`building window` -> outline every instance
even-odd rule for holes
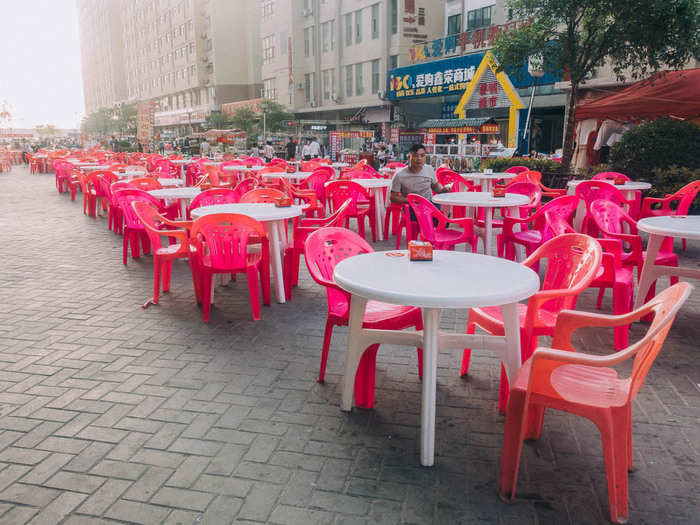
[[[330,30],[331,22],[326,22],[322,24],[322,50],[324,53],[329,51],[330,47]]]
[[[380,69],[379,67],[380,63],[379,59],[371,60],[372,75],[371,79],[372,87],[372,94],[376,94],[379,90],[380,78]]]
[[[362,95],[364,91],[363,78],[363,64],[359,63],[355,65],[355,93],[357,96]]]
[[[345,15],[345,46],[352,46],[353,25],[352,27],[352,13]]]
[[[276,78],[267,79],[263,80],[263,96],[265,99],[276,100],[277,98],[277,91],[275,85]]]
[[[261,0],[262,12],[262,18],[270,17],[273,13],[273,0]]]
[[[398,55],[391,55],[390,58],[390,69],[394,69],[394,68],[398,67]]]
[[[311,49],[312,43],[311,41],[312,37],[312,33],[311,35],[312,28],[310,27],[304,29],[304,56],[308,58],[311,54]]]
[[[355,16],[355,44],[362,42],[362,10],[358,10],[354,12]]]
[[[462,13],[456,14],[448,17],[447,24],[447,35],[452,35],[460,33],[462,31],[461,27],[462,21]]]
[[[353,96],[353,67],[354,66],[350,65],[346,67],[345,75],[346,79],[346,96]]]
[[[489,6],[469,11],[467,15],[467,24],[468,22],[467,30],[470,31],[474,29],[490,26],[491,24],[491,14],[492,6]]]
[[[371,25],[372,39],[377,39],[379,36],[379,4],[374,4],[371,8]]]
[[[391,0],[391,34],[398,34],[398,0]]]
[[[263,38],[263,47],[262,54],[263,64],[269,64],[273,59],[275,55],[275,48],[274,35],[271,35]]]
[[[305,99],[307,103],[311,101],[312,97],[312,73],[307,73],[304,75],[305,83],[304,81],[305,87]]]
[[[322,71],[323,98],[327,101],[335,99],[335,71],[336,70],[332,69]]]

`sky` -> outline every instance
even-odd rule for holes
[[[84,108],[76,0],[0,0],[0,17],[2,24],[0,31],[0,103],[7,101],[13,119],[8,123],[3,123],[0,127],[31,128],[41,124],[49,124],[61,128],[78,128],[84,113]]]

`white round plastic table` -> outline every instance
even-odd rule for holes
[[[639,308],[643,304],[651,284],[664,275],[700,279],[700,269],[696,268],[663,266],[655,264],[656,257],[664,239],[668,237],[677,237],[694,240],[700,240],[700,216],[660,216],[641,219],[637,224],[638,230],[646,232],[650,234],[643,266],[640,276],[637,294],[635,301],[635,308]]]
[[[143,177],[147,176],[147,172],[144,170],[126,170],[122,172],[120,171],[113,171],[114,175],[119,178],[122,179],[134,178]]]
[[[376,211],[375,216],[375,224],[377,239],[379,240],[383,240],[383,223],[386,212],[386,205],[384,195],[383,188],[389,188],[392,183],[392,179],[350,179],[359,184],[369,191],[371,197],[373,197]],[[327,185],[332,181],[330,181],[325,184]]]
[[[489,191],[493,188],[493,183],[498,180],[510,180],[518,175],[514,173],[507,173],[503,172],[495,173],[469,172],[471,173],[461,173],[460,175],[466,178],[474,180],[476,184],[481,186],[482,191]]]
[[[181,187],[183,183],[182,179],[176,178],[157,178],[158,182],[160,183],[162,187]]]
[[[258,171],[266,168],[266,166],[249,166],[251,167],[246,166],[232,165],[227,165],[222,168],[223,170],[228,171],[241,171],[245,172],[254,171]]]
[[[275,279],[277,301],[284,304],[286,300],[282,265],[283,255],[286,248],[286,233],[284,229],[284,220],[300,216],[303,210],[302,206],[278,207],[270,203],[236,203],[234,204],[224,204],[205,206],[191,210],[191,218],[196,219],[205,215],[219,213],[233,213],[246,215],[265,224],[267,230],[270,235],[270,246],[272,273]]]
[[[294,181],[298,183],[304,180],[312,174],[312,172],[294,172],[290,173],[286,172],[271,172],[260,175],[263,178],[271,179],[278,178],[282,178]]]
[[[484,213],[485,221],[483,233],[484,251],[485,255],[493,255],[492,230],[493,208],[508,208],[509,213],[516,214],[518,207],[529,203],[529,199],[526,195],[508,193],[503,197],[494,197],[491,191],[486,192],[455,192],[439,194],[433,196],[433,202],[437,204],[457,206],[463,206],[476,209],[481,208],[487,208]],[[476,213],[473,214],[476,221]]]
[[[635,192],[651,189],[651,184],[647,182],[629,181],[622,185],[615,185],[613,181],[607,180],[601,180],[601,182],[605,182],[613,185],[622,192],[623,196],[626,200],[633,201],[635,198]],[[579,199],[573,222],[574,230],[580,231],[583,219],[586,213],[586,207],[585,202],[581,199]],[[585,181],[581,180],[572,180],[567,183],[567,194],[574,195],[577,185]]]
[[[528,298],[539,289],[539,277],[532,269],[508,260],[473,253],[435,250],[432,261],[410,261],[406,250],[399,257],[387,255],[393,252],[375,252],[347,258],[335,266],[334,281],[343,289],[352,294],[349,317],[349,333],[342,393],[341,410],[348,411],[352,409],[354,380],[359,362],[366,348],[375,342],[421,347],[423,351],[422,403],[421,416],[421,465],[428,466],[434,465],[437,362],[439,351],[445,349],[481,348],[494,351],[501,359],[511,384],[521,365],[518,301]],[[500,306],[503,318],[505,336],[498,336],[440,332],[439,327],[440,309],[462,309],[485,306]],[[367,300],[373,300],[422,308],[424,330],[420,332],[362,329],[362,323]]]
[[[187,207],[193,198],[197,196],[202,191],[197,187],[169,187],[155,190],[150,190],[148,193],[160,199],[177,199],[180,203],[180,216],[182,220],[186,220],[187,214]],[[180,180],[178,179],[163,179],[166,180]]]

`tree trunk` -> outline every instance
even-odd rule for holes
[[[572,82],[572,87],[568,103],[567,112],[567,117],[564,130],[564,141],[562,157],[562,172],[568,172],[572,158],[573,151],[574,135],[575,113],[577,94],[577,85]]]

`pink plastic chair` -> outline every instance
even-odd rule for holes
[[[136,188],[113,190],[113,194],[117,204],[121,211],[124,222],[123,231],[123,264],[127,265],[128,248],[130,244],[132,257],[137,259],[140,255],[139,242],[140,239],[144,253],[150,253],[150,241],[144,227],[135,211],[131,205],[131,203],[137,200],[147,202],[160,211],[162,208],[161,201],[151,195],[147,192]]]
[[[387,163],[385,167],[391,169],[401,169],[406,167],[406,164],[397,161],[394,161]]]
[[[453,250],[457,244],[466,243],[470,244],[472,251],[476,253],[478,240],[474,230],[474,223],[472,218],[450,219],[440,212],[430,201],[416,194],[410,194],[406,197],[417,219],[421,240],[432,243],[435,249],[444,250]],[[461,230],[447,228],[448,223],[460,225]]]
[[[350,218],[356,219],[358,224],[358,233],[363,239],[365,235],[365,219],[369,217],[372,236],[372,241],[376,243],[376,222],[374,218],[375,212],[373,202],[370,198],[369,191],[359,184],[350,180],[340,180],[330,182],[326,187],[326,197],[330,202],[331,213],[336,210],[348,199],[351,199],[352,203],[345,213],[346,227]]]
[[[586,233],[597,237],[598,233],[590,216],[590,206],[592,202],[599,199],[608,200],[620,206],[629,205],[633,205],[633,203],[625,199],[621,191],[613,185],[601,180],[588,180],[580,183],[576,186],[575,193],[586,205],[586,213],[581,224],[581,233]]]
[[[334,175],[333,168],[327,166],[323,166],[316,169],[305,179],[300,183],[299,187],[303,189],[314,190],[318,202],[323,204],[324,208],[326,204],[326,191],[325,184],[332,179]]]
[[[524,166],[511,166],[505,170],[505,173],[513,173],[518,174],[522,172],[529,171],[529,168]]]
[[[188,209],[188,216],[190,211],[199,207],[220,204],[238,203],[237,195],[235,190],[227,188],[213,188],[208,190],[207,190],[200,193],[193,198]]]
[[[605,180],[613,182],[616,179],[623,179],[627,182],[631,181],[630,177],[620,172],[602,172],[593,176],[591,180]],[[641,191],[638,190],[634,192],[635,198],[630,207],[630,215],[636,219],[640,216],[640,214],[642,199]]]
[[[266,232],[263,224],[247,216],[238,214],[211,214],[200,217],[192,225],[190,239],[196,253],[191,259],[195,268],[193,274],[195,290],[199,290],[199,299],[202,303],[204,322],[209,322],[210,316],[213,275],[222,273],[227,274],[246,273],[247,277],[253,317],[256,321],[260,319],[259,276],[262,283],[263,302],[266,306],[270,304],[269,246]],[[261,253],[248,253],[249,239],[254,237],[261,246]]]
[[[523,195],[529,197],[529,201],[526,205],[519,206],[516,217],[525,218],[536,211],[541,206],[542,192],[537,184],[530,182],[520,182],[507,186],[506,192]],[[488,211],[493,213],[492,209],[485,209],[481,208],[478,212],[476,224],[477,228],[485,228],[485,213]],[[503,220],[492,218],[492,229],[503,229]],[[511,216],[513,214],[506,208],[501,208],[501,217]],[[499,237],[497,237],[497,245],[499,242]],[[498,253],[501,251],[499,246]]]
[[[534,251],[522,264],[536,269],[541,261],[546,258],[547,266],[540,290],[530,297],[527,304],[518,304],[520,324],[521,356],[523,362],[528,359],[536,347],[539,335],[552,335],[558,315],[562,310],[574,308],[579,294],[588,287],[599,271],[602,250],[596,239],[582,234],[564,234],[550,239]],[[492,335],[504,335],[504,326],[500,306],[473,308],[469,312],[466,330],[467,334],[474,334],[477,325]],[[501,365],[501,382],[499,400],[499,412],[505,411],[508,394],[508,380]],[[464,349],[460,376],[468,373],[471,349]]]
[[[560,214],[567,222],[570,222],[578,203],[578,198],[574,195],[566,195],[552,200],[542,206],[530,216],[525,218],[509,217],[504,217],[502,234],[498,236],[498,248],[500,256],[515,261],[515,244],[525,246],[526,256],[532,254],[534,250],[553,236],[552,232],[547,226],[545,214],[547,212]],[[516,226],[520,227],[522,231],[515,231]]]
[[[637,268],[637,280],[640,276],[646,254],[642,246],[642,239],[638,234],[636,221],[618,205],[606,200],[596,200],[591,205],[590,209],[592,218],[604,238],[614,239],[621,243],[623,247],[621,258],[623,266]],[[673,266],[678,267],[678,257],[673,251],[673,238],[669,237],[664,240],[655,261],[656,265]],[[650,288],[646,300],[650,300],[655,295],[655,282]],[[671,285],[678,282],[678,276],[670,276]],[[625,233],[624,228],[626,224],[630,233]]]
[[[647,197],[642,202],[640,217],[643,218],[657,216],[687,215],[693,201],[700,190],[700,180],[696,180],[684,186],[674,193],[669,195],[662,199]],[[686,251],[686,239],[682,239],[683,250]],[[671,205],[677,201],[677,205],[674,210]],[[660,207],[655,207],[660,204]]]
[[[328,303],[328,313],[325,328],[318,382],[324,382],[328,354],[334,326],[348,326],[349,317],[350,295],[334,283],[333,276],[334,267],[341,261],[358,254],[374,252],[372,248],[363,238],[346,228],[326,227],[311,233],[307,238],[304,251],[305,262],[312,278],[320,285],[326,288]],[[420,308],[385,303],[376,301],[368,301],[363,320],[363,328],[374,329],[400,330],[410,327],[422,330],[422,317]],[[376,354],[380,344],[373,344],[367,348],[361,360],[355,379],[355,397],[357,407],[370,408],[374,405],[374,390]],[[422,376],[422,350],[418,348],[418,374]]]
[[[236,201],[234,202],[239,202],[242,196],[256,188],[258,185],[258,180],[252,176],[248,178],[244,179],[235,186],[233,190],[236,196]]]
[[[598,314],[566,311],[560,313],[553,334],[552,348],[538,348],[519,370],[510,393],[504,431],[501,463],[500,494],[504,500],[512,500],[515,495],[522,446],[525,439],[538,439],[542,431],[546,408],[565,411],[591,420],[600,431],[607,481],[610,518],[613,523],[626,523],[629,517],[628,500],[628,473],[633,467],[632,427],[631,406],[664,342],[677,313],[691,292],[692,286],[687,283],[680,283],[666,290],[634,312],[623,316],[605,316]],[[577,352],[572,345],[571,337],[574,331],[583,327],[612,327],[636,321],[652,313],[653,320],[645,336],[633,345],[618,352],[606,355],[590,355]],[[620,377],[616,366],[633,358],[628,377]]]

